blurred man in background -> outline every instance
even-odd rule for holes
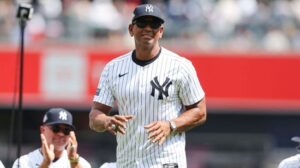
[[[101,77],[90,114],[90,128],[98,132],[108,131],[117,136],[117,167],[172,168],[187,168],[185,149],[185,131],[204,123],[206,119],[206,112],[205,95],[197,76],[195,69],[190,61],[160,46],[159,41],[162,37],[164,30],[164,20],[158,7],[151,4],[144,4],[136,7],[133,13],[132,23],[128,27],[130,35],[134,38],[135,44],[135,50],[113,60],[106,65],[102,73]],[[109,116],[109,113],[113,106],[115,101],[117,102],[119,115]]]
[[[42,144],[41,148],[35,150],[27,154],[22,156],[13,163],[13,168],[37,168],[35,167],[44,168],[91,168],[90,164],[83,158],[79,156],[77,149],[78,149],[78,145],[74,131],[76,129],[73,125],[73,118],[70,112],[62,108],[50,108],[46,113],[43,119],[43,123],[40,127],[40,135]]]
[[[279,168],[299,168],[300,166],[300,154],[296,154],[296,155],[289,157],[281,161],[278,167]],[[300,148],[300,137],[293,137],[291,140],[298,143],[297,149],[299,150]]]
[[[0,161],[0,168],[5,168],[1,160]]]

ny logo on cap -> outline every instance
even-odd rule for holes
[[[67,120],[67,113],[64,111],[60,111],[59,114],[59,119],[63,120]]]
[[[155,12],[152,10],[154,10],[153,6],[148,4],[147,6],[146,4],[145,11],[148,12]]]

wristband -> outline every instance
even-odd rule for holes
[[[80,158],[79,154],[77,154],[77,157],[73,157],[69,158],[69,162],[72,164],[77,164],[79,162],[79,158]]]

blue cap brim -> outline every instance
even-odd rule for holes
[[[136,17],[135,17],[131,20],[134,21],[141,18],[145,17],[149,16],[147,17],[152,17],[157,19],[161,21],[162,25],[164,22],[165,21],[161,18],[156,16],[150,15],[144,15]]]
[[[69,126],[74,130],[75,130],[75,126],[71,125],[67,123],[59,122],[51,122],[47,123],[43,123],[46,125],[50,125],[63,124]]]

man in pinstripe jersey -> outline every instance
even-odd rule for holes
[[[117,136],[117,168],[187,168],[185,149],[185,133],[186,131],[204,123],[206,119],[206,110],[205,95],[197,76],[195,69],[190,61],[160,46],[159,41],[163,34],[164,30],[164,20],[160,11],[157,7],[151,4],[144,4],[136,7],[133,13],[134,15],[132,22],[128,27],[130,35],[134,38],[135,46],[135,50],[114,59],[106,65],[101,75],[94,101],[90,114],[90,128],[98,132],[108,131]],[[110,116],[109,113],[113,106],[115,101],[117,103],[119,115]]]
[[[68,111],[62,108],[50,108],[45,114],[43,118],[43,122],[40,128],[41,147],[27,154],[22,156],[14,161],[12,168],[91,168],[91,164],[78,154],[78,143],[76,139],[75,132],[75,128],[73,125],[73,118],[72,114]]]

